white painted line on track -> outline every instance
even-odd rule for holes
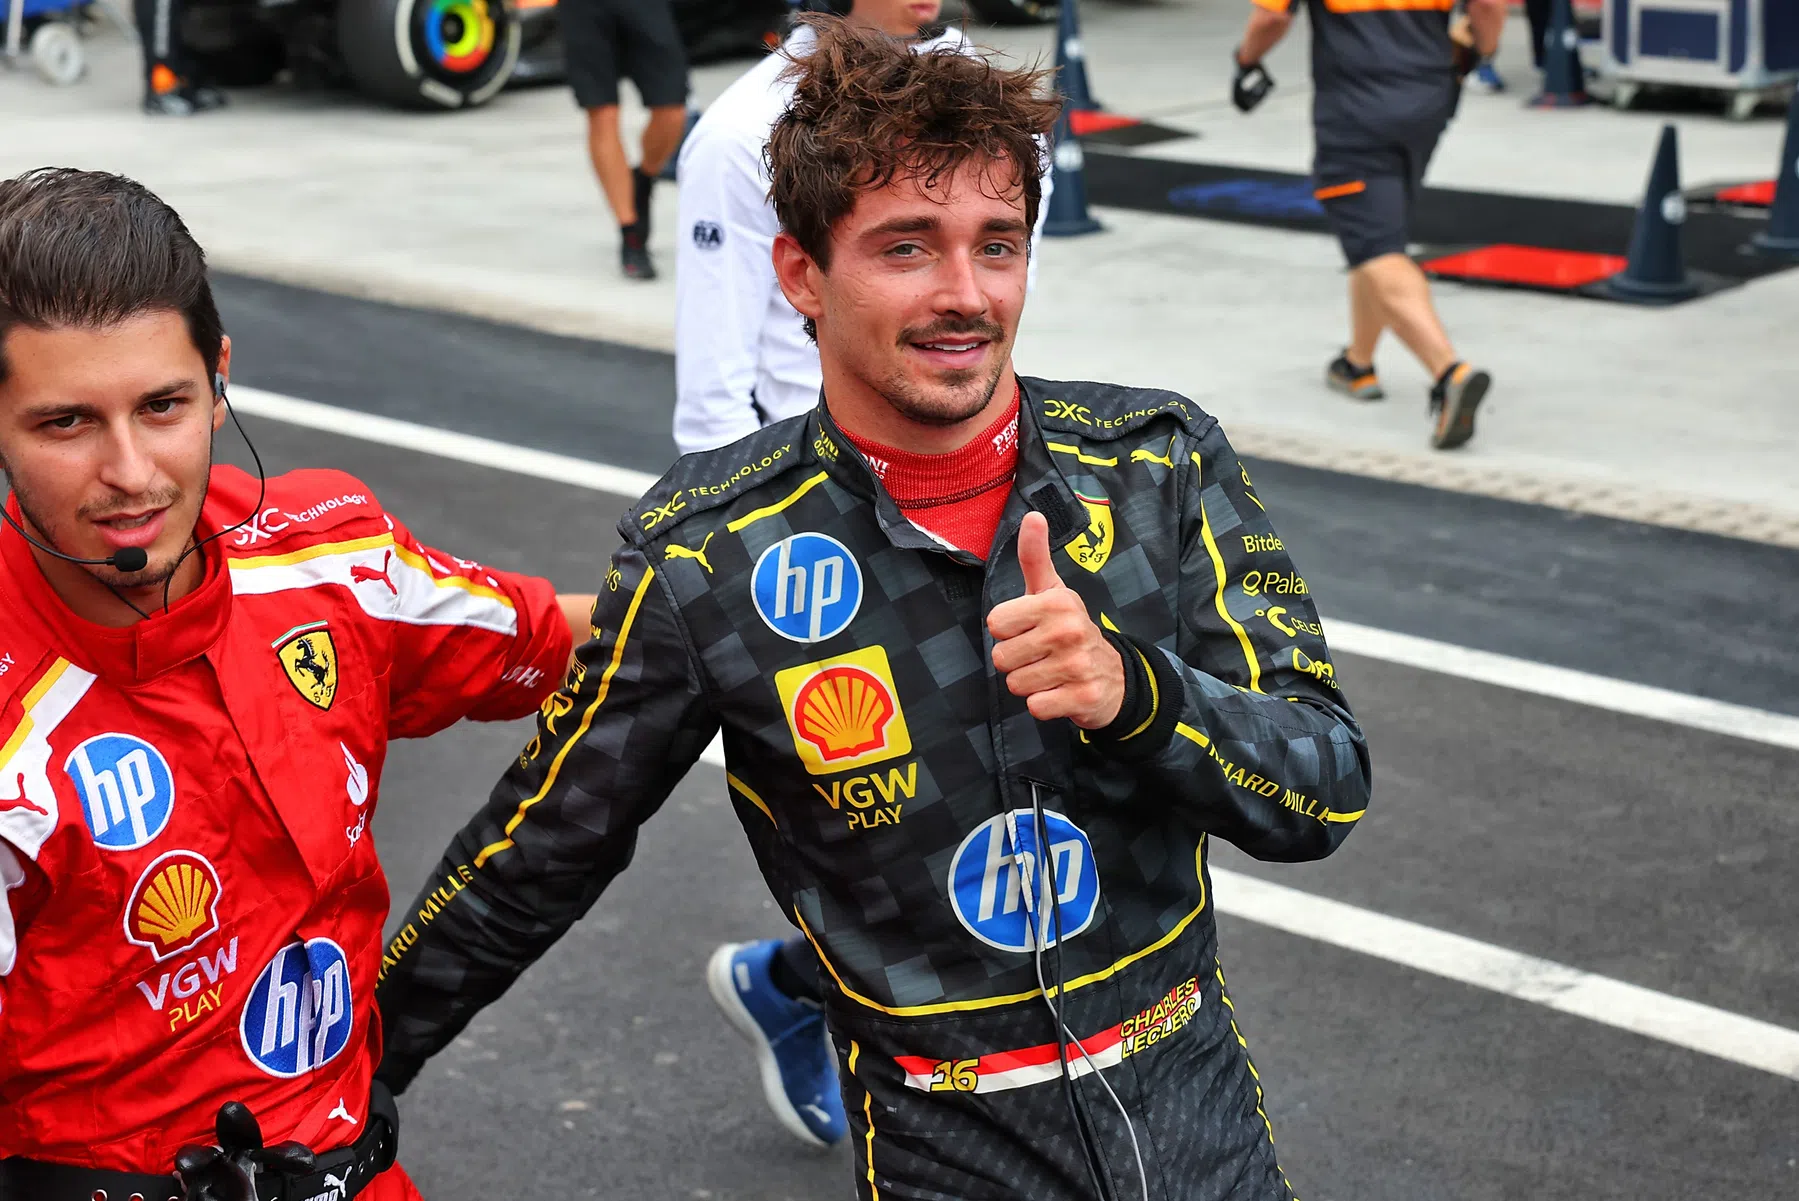
[[[1216,911],[1495,992],[1779,1076],[1799,1080],[1799,1032],[1787,1028],[1311,894],[1224,869],[1212,869]]]
[[[230,388],[231,403],[242,413],[349,437],[579,487],[615,494],[635,501],[660,478],[655,475],[358,411],[309,401],[244,386]]]
[[[1216,911],[1488,990],[1780,1076],[1799,1080],[1799,1032],[1220,868],[1212,870]],[[1799,749],[1799,719],[1346,622],[1330,620],[1326,634],[1332,646],[1349,653],[1792,749]],[[656,482],[656,476],[250,388],[234,387],[231,401],[246,414],[635,499]],[[724,768],[723,739],[717,737],[702,751],[701,761]]]
[[[1451,644],[1337,620],[1325,619],[1326,638],[1332,649],[1407,666],[1784,748],[1799,751],[1799,718]]]

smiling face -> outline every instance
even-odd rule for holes
[[[1015,167],[989,159],[969,158],[930,186],[914,175],[859,194],[852,210],[831,230],[829,270],[822,268],[785,232],[775,243],[777,275],[794,308],[815,321],[827,396],[833,415],[848,428],[880,442],[929,453],[954,448],[977,431],[970,428],[1000,394],[1002,404],[1011,401],[1011,353],[1026,293],[1030,236],[1025,200]]]
[[[226,415],[181,314],[158,309],[100,328],[14,326],[4,339],[7,374],[0,386],[0,455],[30,534],[69,556],[102,559],[125,547],[142,547],[149,557],[146,569],[128,575],[108,566],[78,566],[37,554],[46,576],[70,605],[87,616],[99,583],[161,602],[161,590],[189,543],[205,497],[211,461],[211,437]],[[220,374],[229,370],[229,341],[220,356]],[[200,564],[191,557],[182,567],[197,578]],[[97,620],[118,619],[115,612],[95,616]]]

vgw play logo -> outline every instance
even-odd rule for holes
[[[317,938],[283,947],[255,981],[240,1020],[240,1036],[247,1054],[258,1067],[272,1075],[285,1078],[302,1076],[330,1062],[346,1048],[353,1026],[353,1007],[347,958],[341,947],[330,939]]]
[[[758,559],[752,577],[753,602],[760,617],[778,635],[800,643],[818,643],[841,633],[856,616],[863,594],[863,578],[857,561],[842,543],[828,535],[808,532],[791,535],[765,550]]]
[[[175,796],[173,775],[163,755],[150,743],[126,733],[105,733],[86,740],[73,750],[63,765],[83,803],[82,813],[97,845],[108,850],[123,851],[145,847],[165,830],[173,811]]]
[[[1061,941],[1075,936],[1087,929],[1097,912],[1100,888],[1097,870],[1088,836],[1064,816],[1047,810],[1043,814],[1051,858],[1044,860],[1035,815],[1031,809],[1021,809],[989,819],[965,838],[952,860],[949,883],[952,904],[961,923],[980,941],[1003,951],[1026,952],[1037,946],[1048,948],[1057,944],[1058,914]]]

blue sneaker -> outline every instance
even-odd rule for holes
[[[1481,62],[1473,73],[1472,79],[1477,90],[1491,94],[1503,93],[1507,90],[1507,86],[1490,59]]]
[[[751,943],[721,945],[710,958],[706,970],[709,992],[730,1023],[755,1048],[766,1102],[788,1132],[814,1148],[826,1148],[842,1140],[847,1132],[835,1057],[827,1035],[822,1010],[815,1004],[788,997],[773,984],[769,965],[781,942],[770,939]]]

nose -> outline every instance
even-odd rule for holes
[[[971,258],[959,254],[945,257],[937,273],[934,308],[939,314],[969,317],[985,314],[989,306],[985,292],[981,288],[976,266]]]
[[[126,420],[114,424],[109,430],[106,450],[99,475],[100,481],[113,490],[131,496],[140,495],[150,490],[158,470],[134,422]]]

